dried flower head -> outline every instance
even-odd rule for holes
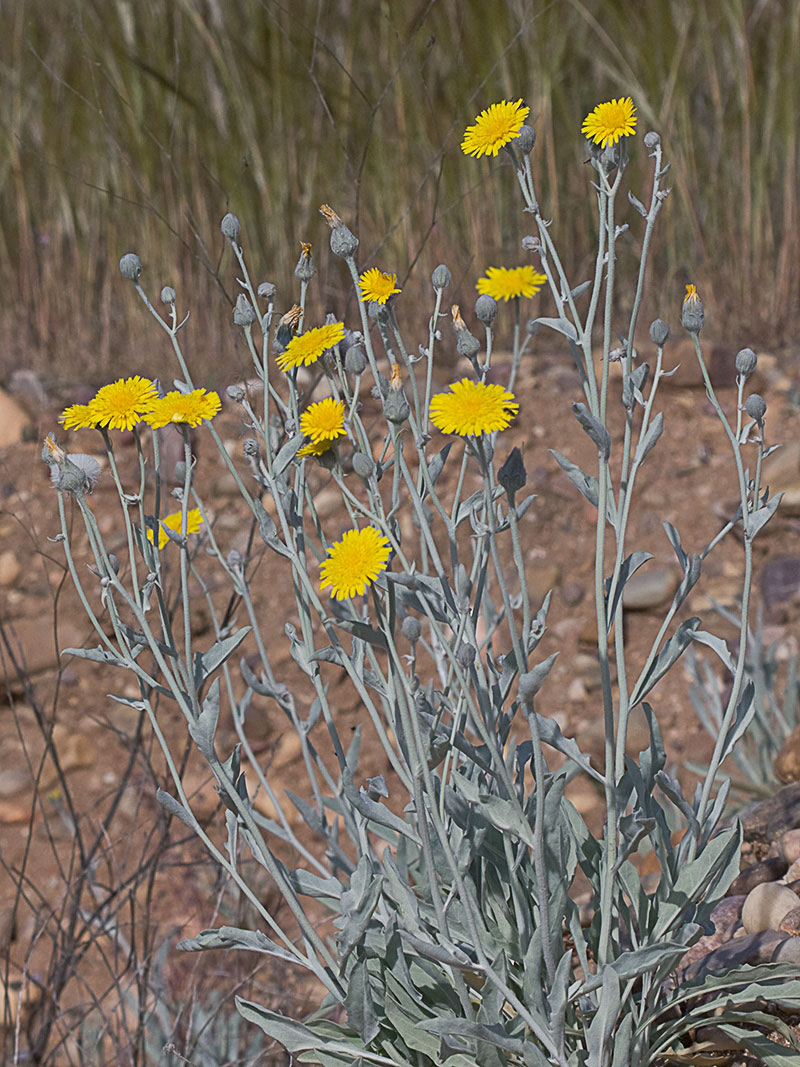
[[[329,443],[335,439],[345,434],[344,421],[345,406],[343,401],[329,397],[318,402],[311,404],[300,417],[300,431],[315,444],[323,442]]]
[[[182,513],[180,510],[167,516],[160,521],[158,549],[162,550],[170,539],[164,528],[177,534],[181,534],[182,518]],[[186,533],[190,534],[198,532],[203,522],[202,516],[199,508],[187,510],[187,520]],[[147,529],[147,538],[151,544],[155,542],[152,529]]]
[[[295,268],[295,275],[299,280],[307,282],[312,278],[315,272],[315,268],[311,254],[312,246],[310,243],[301,241],[301,251],[300,256]]]
[[[296,333],[301,319],[303,315],[303,309],[300,305],[295,304],[280,318],[276,330],[275,339],[277,344],[282,348],[286,348]]]
[[[582,125],[582,133],[591,141],[601,147],[616,144],[620,138],[634,135],[636,127],[636,110],[630,97],[612,100],[598,105],[586,116]]]
[[[326,203],[320,207],[320,212],[331,228],[330,247],[334,254],[347,259],[352,256],[358,246],[358,240],[341,219]]]
[[[461,146],[463,154],[479,157],[486,155],[496,156],[501,148],[513,141],[519,134],[522,126],[529,113],[529,108],[523,105],[521,99],[515,102],[503,101],[493,104],[478,115],[473,125],[467,127]]]
[[[383,306],[391,296],[403,291],[396,287],[397,275],[385,273],[376,268],[372,268],[361,274],[358,284],[361,293],[360,302],[372,302],[373,301]]]
[[[704,324],[704,307],[694,284],[686,284],[686,293],[682,307],[681,320],[685,329],[691,333],[698,333]]]
[[[367,526],[360,530],[348,530],[339,541],[329,547],[327,559],[321,565],[321,589],[330,588],[332,596],[338,600],[347,599],[364,593],[366,589],[386,568],[391,551],[388,539],[372,526]]]
[[[489,295],[497,301],[503,300],[508,301],[515,298],[534,296],[548,280],[544,274],[537,272],[530,264],[514,268],[489,267],[486,272],[486,276],[479,279],[476,286],[479,293]]]
[[[496,384],[488,384],[464,378],[450,386],[450,391],[438,394],[433,399],[430,406],[430,414],[432,423],[444,433],[454,433],[460,436],[477,436],[506,428],[519,409],[513,393]]]
[[[220,398],[216,392],[208,392],[204,389],[195,389],[188,393],[172,391],[152,402],[144,417],[145,420],[154,430],[173,423],[195,427],[215,416],[221,407]]]
[[[136,376],[126,379],[120,379],[101,388],[88,406],[95,425],[112,429],[131,430],[141,421],[153,402],[158,399],[154,383],[149,379]]]
[[[300,366],[307,366],[314,363],[322,356],[324,352],[338,344],[344,337],[345,328],[343,322],[337,322],[312,329],[301,335],[295,336],[288,344],[284,352],[276,358],[277,365],[284,372]]]

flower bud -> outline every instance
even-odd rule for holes
[[[333,253],[343,258],[348,258],[352,257],[359,243],[356,237],[342,221],[340,217],[327,205],[323,204],[320,208],[320,212],[328,223],[331,229],[330,246]]]
[[[736,360],[736,367],[737,373],[741,375],[746,379],[754,372],[757,364],[757,357],[753,350],[749,348],[744,348],[737,353]]]
[[[375,464],[372,458],[363,452],[354,452],[352,459],[352,466],[355,473],[365,481],[369,480],[373,475],[375,471]]]
[[[767,408],[765,401],[759,394],[754,393],[749,396],[745,403],[745,409],[748,415],[754,420],[759,423],[763,421]]]
[[[107,558],[111,570],[116,576],[119,572],[120,568],[120,562],[117,556],[113,553],[109,553]]]
[[[438,290],[442,290],[450,284],[451,280],[451,273],[448,267],[444,264],[440,264],[434,270],[431,278],[434,289]]]
[[[170,286],[164,286],[161,291],[160,296],[161,302],[166,305],[174,305],[176,298],[176,291]]]
[[[662,347],[670,337],[670,328],[661,318],[657,318],[651,323],[649,332],[650,338],[658,347]]]
[[[368,314],[369,318],[378,322],[383,325],[388,325],[390,321],[390,312],[388,304],[382,304],[377,301],[371,301],[368,305]]]
[[[644,135],[644,145],[649,149],[655,149],[661,142],[660,134],[655,131],[650,131]]]
[[[301,242],[301,254],[295,269],[295,275],[300,281],[308,282],[313,276],[315,272],[315,268],[311,254],[311,244],[306,242]]]
[[[513,502],[514,495],[523,488],[527,480],[527,476],[521,452],[518,447],[514,447],[499,470],[497,476],[498,483],[501,485]]]
[[[696,334],[700,332],[704,322],[704,308],[694,285],[688,283],[682,309],[681,319],[683,327],[689,332]]]
[[[137,254],[129,253],[121,257],[119,265],[120,271],[123,277],[133,282],[137,282],[142,272],[142,263]]]
[[[415,645],[419,641],[421,634],[421,626],[418,620],[414,616],[407,615],[404,619],[401,626],[401,631],[404,637],[408,640],[411,645]]]
[[[466,642],[462,642],[456,653],[456,660],[462,668],[467,669],[471,667],[474,663],[476,655],[476,650],[474,646]]]
[[[498,308],[495,299],[487,294],[482,294],[476,299],[475,310],[476,316],[484,326],[490,327],[497,313]]]
[[[353,346],[347,350],[344,361],[345,369],[348,373],[355,375],[359,375],[363,373],[367,365],[366,357],[361,348],[357,346]]]
[[[522,153],[529,154],[534,147],[536,134],[534,129],[527,125],[522,125],[516,139],[513,143],[517,146]]]
[[[242,443],[242,450],[245,457],[250,458],[254,458],[258,456],[260,452],[259,442],[254,437],[247,437]]]
[[[538,253],[541,252],[541,244],[539,236],[527,235],[522,238],[521,245],[523,249],[528,252],[534,252]]]
[[[241,231],[241,225],[239,219],[235,214],[229,212],[223,217],[220,227],[222,234],[232,242],[237,241]]]
[[[274,299],[277,290],[275,285],[272,283],[267,281],[261,283],[258,287],[257,293],[258,297],[266,299],[270,301]]]
[[[237,299],[233,315],[234,322],[237,326],[244,327],[250,326],[256,321],[257,317],[255,311],[244,293],[240,293]]]
[[[229,385],[226,390],[228,398],[236,403],[240,403],[244,400],[246,393],[244,388],[240,385]]]

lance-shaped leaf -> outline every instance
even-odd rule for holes
[[[189,723],[188,728],[189,733],[202,755],[209,760],[214,760],[214,742],[220,711],[220,683],[218,677],[212,683],[204,700],[200,714],[196,721]]]
[[[204,653],[195,653],[194,662],[194,677],[195,685],[199,689],[205,681],[217,668],[223,664],[241,643],[250,631],[251,627],[245,626],[227,637],[219,640],[209,649]]]
[[[645,563],[653,558],[652,554],[642,551],[636,551],[624,559],[620,567],[619,577],[612,602],[607,608],[607,632],[613,624],[620,597],[623,595],[624,587],[634,573]],[[612,578],[608,578],[605,583],[605,593],[607,598],[610,592]]]
[[[298,956],[278,945],[259,931],[238,928],[230,926],[223,926],[219,928],[202,930],[195,938],[181,940],[176,947],[182,951],[199,951],[224,948],[233,948],[264,953],[294,964],[298,964]]]
[[[602,460],[608,460],[611,448],[611,440],[608,431],[601,421],[590,412],[586,405],[580,402],[573,402],[572,411],[582,428],[597,447],[598,453]]]
[[[348,976],[345,1004],[349,1026],[360,1035],[365,1044],[369,1044],[376,1036],[379,1030],[379,1023],[372,995],[369,973],[366,960],[359,960]]]
[[[658,654],[645,675],[640,679],[631,695],[631,707],[635,706],[655,685],[673,665],[692,641],[693,634],[700,622],[700,617],[692,617],[681,624],[676,632],[666,643]]]
[[[532,320],[532,324],[545,326],[554,330],[560,333],[572,341],[578,341],[578,334],[574,325],[565,318],[541,317]]]
[[[441,474],[452,447],[452,442],[448,442],[440,452],[434,456],[428,465],[428,472],[431,486],[435,484]],[[419,499],[424,500],[428,492],[428,487],[427,482],[424,482]]]
[[[643,464],[647,456],[654,447],[662,434],[664,421],[662,412],[659,412],[649,425],[644,437],[639,440],[635,453],[634,462],[637,466]]]
[[[745,525],[747,536],[752,540],[756,535],[771,518],[779,505],[784,493],[779,493],[774,497],[770,498],[767,502],[749,515],[746,520]]]

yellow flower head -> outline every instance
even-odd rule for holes
[[[506,428],[519,409],[513,393],[496,384],[486,384],[465,378],[450,385],[450,392],[440,393],[433,397],[430,407],[431,422],[444,433],[454,433],[460,436],[476,436]]]
[[[360,275],[358,285],[361,292],[360,302],[374,301],[380,304],[385,304],[390,296],[401,292],[401,289],[396,287],[397,275],[384,273],[376,268],[371,268]]]
[[[276,359],[278,367],[284,372],[302,365],[307,366],[313,364],[322,356],[324,352],[338,344],[344,337],[345,329],[343,323],[337,322],[312,329],[302,334],[293,337],[284,351]]]
[[[311,456],[318,457],[329,450],[332,444],[332,440],[323,439],[317,442],[310,442],[299,449],[296,454],[297,458],[302,458]]]
[[[345,434],[344,423],[344,402],[330,397],[310,405],[300,418],[300,430],[306,437],[310,438],[312,443],[331,442],[336,438]]]
[[[163,526],[175,533],[180,534],[182,522],[182,511],[177,511],[160,520],[158,548],[161,551],[170,540],[168,534],[164,531]],[[203,521],[199,507],[187,511],[187,522],[186,533],[189,534],[198,532]],[[152,529],[147,529],[147,538],[151,544],[155,542]]]
[[[133,429],[149,409],[153,400],[157,399],[157,394],[152,381],[138,376],[120,380],[102,387],[88,405],[90,418],[94,420],[94,425],[123,430]]]
[[[391,551],[388,539],[373,526],[367,526],[360,530],[348,530],[339,541],[329,547],[327,559],[321,565],[321,589],[330,588],[332,596],[338,600],[347,599],[364,593],[366,589],[386,567]]]
[[[626,97],[599,104],[588,114],[582,125],[582,132],[588,139],[601,147],[616,144],[620,138],[630,136],[635,133],[637,119],[636,110],[630,97]]]
[[[173,423],[195,427],[215,416],[221,407],[221,402],[217,392],[208,392],[204,389],[197,389],[185,394],[178,391],[171,391],[162,398],[156,398],[150,405],[144,417],[145,421],[155,430]]]
[[[515,102],[504,101],[493,104],[478,115],[473,125],[467,127],[461,146],[464,154],[479,157],[486,155],[496,156],[499,150],[517,137],[530,109],[522,104],[522,99]]]
[[[66,429],[75,430],[85,428],[96,428],[98,424],[97,418],[93,415],[91,405],[73,404],[65,409],[58,418]]]
[[[685,293],[684,304],[696,304],[699,300],[699,295],[696,286],[693,284],[687,284],[685,287]]]
[[[502,300],[507,301],[513,298],[534,296],[547,280],[546,276],[538,272],[530,265],[513,268],[495,267],[489,267],[486,272],[486,276],[478,280],[476,288],[482,294],[486,294],[498,301]]]

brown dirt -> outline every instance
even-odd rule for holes
[[[36,982],[46,982],[59,911],[75,876],[73,813],[90,840],[115,791],[138,734],[137,713],[107,699],[107,692],[136,695],[126,674],[65,656],[56,670],[58,649],[96,643],[70,582],[64,580],[62,547],[47,540],[59,533],[56,499],[39,456],[41,436],[56,427],[56,410],[39,416],[39,440],[13,446],[0,455],[0,551],[11,552],[22,567],[11,588],[0,589],[0,615],[9,644],[0,646],[0,727],[3,773],[18,772],[20,787],[0,797],[0,908],[14,905],[14,871],[26,869],[26,902],[18,907],[10,951],[12,984],[25,976],[34,1001]],[[594,516],[547,451],[554,447],[590,470],[593,449],[569,413],[568,401],[583,398],[567,356],[546,350],[538,340],[539,352],[528,361],[517,390],[523,414],[497,444],[501,459],[514,444],[524,449],[530,490],[539,494],[522,522],[530,586],[536,601],[552,586],[554,592],[541,657],[559,648],[561,653],[537,705],[595,755],[602,740],[598,694],[593,688],[568,700],[577,655],[591,651],[583,642],[592,637]],[[665,433],[640,473],[638,501],[627,546],[655,554],[648,567],[671,566],[675,560],[660,523],[667,519],[679,529],[687,552],[698,551],[722,525],[736,495],[730,448],[701,388],[665,383],[658,408],[665,410]],[[217,967],[217,958],[177,954],[175,941],[223,921],[244,925],[255,920],[235,902],[190,835],[173,826],[159,872],[151,885],[142,874],[132,894],[139,911],[118,916],[120,938],[94,948],[65,987],[59,1033],[98,995],[122,968],[113,953],[137,937],[131,917],[147,908],[157,931],[152,942],[138,944],[139,960],[169,937],[167,973],[171,981],[198,981]],[[97,879],[104,886],[133,875],[143,855],[155,853],[163,822],[154,796],[156,784],[168,788],[165,767],[145,724],[142,744],[98,856]],[[288,577],[273,554],[262,559],[253,581],[255,602],[278,677],[290,684],[298,678],[282,628],[292,617],[294,602]],[[680,666],[651,695],[671,761],[704,760],[711,745],[688,702],[686,677]],[[249,737],[278,787],[300,790],[303,772],[298,750],[273,704],[255,696],[248,720]],[[215,534],[224,550],[246,548],[245,515],[210,439],[199,438],[200,488],[216,516]],[[756,388],[767,397],[769,440],[791,442],[797,435],[796,385],[800,351],[763,360]],[[680,615],[705,614],[706,627],[732,636],[708,614],[709,596],[732,603],[743,564],[740,539],[731,533],[707,562],[701,582]],[[767,559],[800,555],[800,521],[780,511],[756,544],[757,576]],[[208,818],[218,841],[224,833],[222,811],[196,753],[186,749],[187,780],[200,814]],[[266,967],[249,991],[273,1008],[295,1012],[305,993],[282,973]],[[627,614],[625,631],[630,673],[638,671],[661,619],[658,609]],[[122,549],[117,497],[104,477],[91,501],[110,550]],[[346,741],[363,718],[356,696],[330,671],[340,733]],[[771,637],[796,645],[800,609],[789,603],[767,617]],[[320,467],[310,477],[322,514],[333,527],[338,520],[335,490]],[[165,701],[158,718],[175,751],[184,752],[186,729],[176,710]],[[361,765],[364,777],[387,772],[385,756],[366,725]],[[217,421],[222,436],[236,451],[246,433],[239,412],[227,406]],[[209,611],[198,596],[192,605],[199,648],[212,644]],[[53,723],[64,779],[43,755],[41,722]],[[577,785],[574,800],[591,819],[599,818],[599,798]],[[122,476],[132,478],[136,463],[135,448],[119,445]],[[77,512],[71,518],[80,568],[88,559]],[[236,741],[231,722],[222,722],[217,748],[226,754]],[[75,435],[69,447],[97,452],[98,439],[91,432]],[[224,610],[230,594],[221,580],[212,592],[216,610]],[[735,389],[722,387],[719,396],[729,416],[735,409]],[[617,445],[622,409],[612,391],[611,411]],[[312,738],[324,755],[331,748],[321,723]],[[262,878],[262,891],[276,909],[280,902]],[[732,356],[719,350],[720,375]],[[642,739],[641,723],[633,722],[634,742]],[[37,1016],[31,1007],[22,1027],[22,1045],[28,1020]],[[76,812],[66,806],[65,782]],[[31,784],[41,766],[37,791]]]

